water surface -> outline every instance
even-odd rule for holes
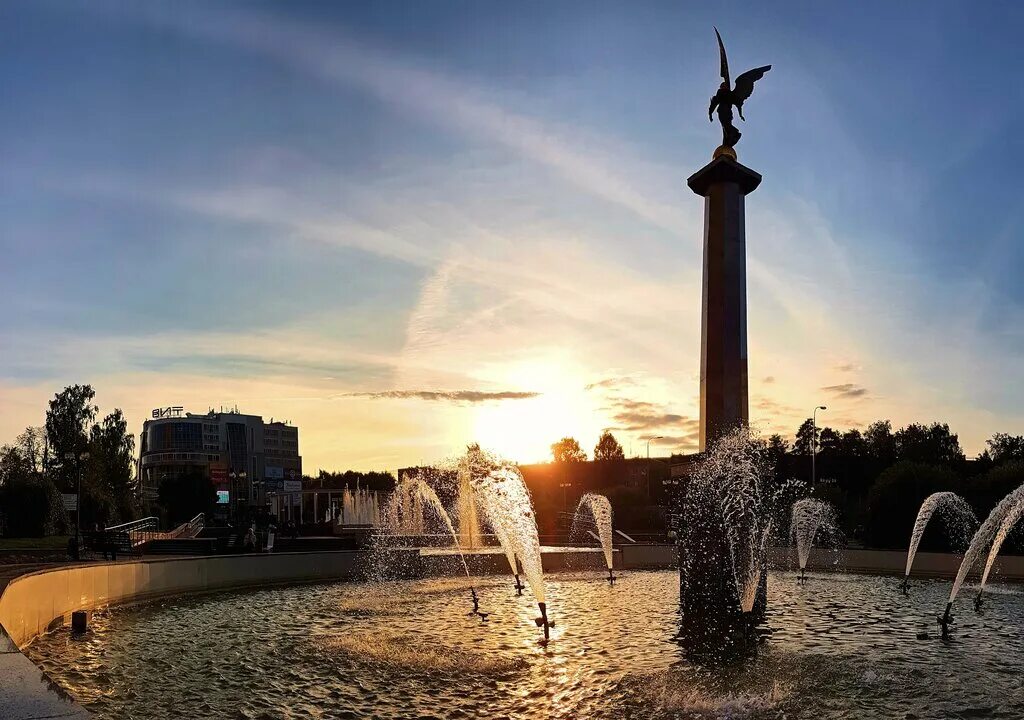
[[[549,646],[541,646],[531,598],[514,596],[510,578],[475,578],[483,610],[493,613],[486,624],[471,615],[467,580],[428,580],[390,584],[336,583],[218,594],[115,609],[95,615],[91,632],[76,640],[63,630],[37,640],[27,651],[34,660],[100,718],[704,718],[1024,718],[1024,597],[1013,587],[993,586],[983,615],[975,613],[966,597],[958,607],[954,639],[941,641],[935,619],[949,591],[949,582],[918,581],[907,598],[898,593],[899,579],[815,573],[800,587],[791,573],[772,574],[769,583],[769,636],[754,658],[726,668],[707,668],[689,663],[672,639],[677,629],[678,576],[675,572],[627,573],[611,588],[595,573],[547,576],[548,606],[556,623]]]

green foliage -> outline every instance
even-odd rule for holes
[[[920,505],[929,494],[941,491],[958,491],[960,484],[958,476],[947,467],[909,461],[900,461],[880,474],[868,495],[866,524],[867,538],[871,546],[886,548],[906,548]]]
[[[102,498],[107,509],[105,516],[95,518],[109,524],[131,520],[136,516],[137,489],[133,474],[135,444],[133,435],[127,432],[127,423],[120,409],[116,409],[103,419],[102,423],[94,424],[90,432],[89,484],[93,494],[98,498]]]
[[[553,458],[556,463],[586,462],[587,458],[585,453],[581,448],[577,440],[571,437],[564,437],[559,441],[551,445],[551,449]]]
[[[867,454],[885,467],[891,464],[896,460],[895,442],[890,421],[886,420],[881,420],[870,424],[864,434],[864,438]]]
[[[78,464],[77,457],[88,450],[88,433],[90,425],[94,420],[98,409],[92,402],[95,396],[95,390],[89,385],[73,385],[65,388],[50,401],[45,423],[46,433],[49,445],[49,465],[47,470],[56,485],[65,492],[73,491],[77,483]]]
[[[33,468],[32,460],[19,447],[5,446],[0,449],[0,513],[3,517],[4,534],[10,537],[39,537],[64,532],[68,526],[60,494],[54,484]]]
[[[810,455],[813,444],[817,438],[812,418],[808,418],[801,424],[796,433],[795,440],[793,446],[793,453],[801,455]],[[817,432],[820,433],[820,427]]]
[[[621,445],[609,431],[605,430],[600,437],[594,449],[594,461],[604,461],[623,460],[625,456]]]
[[[948,424],[936,422],[928,426],[915,423],[900,429],[894,436],[897,459],[918,462],[951,465],[964,462],[964,454],[960,446],[957,435],[950,432]]]
[[[987,451],[992,460],[996,463],[1000,463],[1013,460],[1024,461],[1024,436],[1015,436],[1004,433],[995,433],[992,438],[987,441],[988,449]]]

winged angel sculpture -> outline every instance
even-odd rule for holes
[[[727,148],[733,148],[741,137],[741,133],[733,124],[733,106],[735,106],[741,119],[745,121],[742,108],[743,102],[751,96],[755,82],[763,77],[773,66],[769,65],[756,68],[743,73],[736,78],[735,87],[730,90],[730,80],[727,56],[721,36],[715,27],[716,35],[720,51],[721,73],[723,80],[717,92],[711,99],[709,110],[709,121],[713,121],[712,113],[717,109],[718,115],[723,131],[722,145]]]

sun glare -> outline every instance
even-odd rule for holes
[[[508,386],[538,392],[538,397],[525,400],[511,400],[483,406],[477,409],[473,428],[476,440],[483,447],[520,462],[539,462],[550,460],[550,445],[566,435],[574,436],[589,453],[602,428],[607,424],[599,408],[584,388],[583,374],[571,365],[557,358],[542,361],[522,363],[495,369],[494,376]]]

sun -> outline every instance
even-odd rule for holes
[[[485,448],[522,463],[550,461],[550,446],[564,436],[574,436],[585,450],[592,447],[601,431],[607,424],[600,407],[585,389],[584,371],[561,358],[556,356],[541,360],[527,361],[494,368],[487,375],[504,386],[539,393],[535,398],[508,400],[476,408],[473,426],[475,441]]]

